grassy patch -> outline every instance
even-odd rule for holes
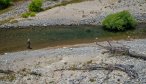
[[[23,13],[21,16],[24,18],[32,17],[36,16],[36,13],[34,12],[25,12],[27,13]]]

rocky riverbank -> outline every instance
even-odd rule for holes
[[[18,21],[14,19],[21,18],[21,15],[26,12],[28,11],[28,5],[30,4],[31,0],[21,0],[23,1],[16,2],[12,4],[11,5],[9,8],[5,9],[0,11],[0,23],[1,27],[6,27],[3,25],[12,24],[16,22],[18,22]],[[54,1],[44,0],[43,2],[42,9],[46,10],[48,8],[53,6],[57,4],[59,4],[63,1],[65,0],[60,0]]]
[[[70,46],[62,46],[54,48],[48,48],[36,50],[29,51],[25,51],[10,53],[5,53],[4,55],[0,55],[0,70],[9,70],[14,71],[13,74],[7,74],[7,75],[1,72],[0,73],[0,83],[7,84],[24,84],[22,83],[31,84],[51,84],[49,83],[58,84],[118,84],[144,84],[146,81],[146,61],[142,59],[135,58],[124,55],[113,55],[108,53],[102,54],[106,50],[93,43],[89,43],[91,44],[81,44]],[[113,70],[113,71],[101,69],[97,70],[76,70],[76,67],[85,67],[86,65],[90,65],[92,64],[110,64],[131,65],[133,70],[137,73],[137,77],[131,78],[126,72],[118,70]],[[118,41],[114,41],[111,43],[118,45],[124,45],[130,48],[130,51],[134,51],[138,53],[139,54],[146,54],[146,40],[144,39],[136,39],[138,40],[127,41],[123,40],[116,42]],[[56,71],[54,70],[61,69],[66,69],[69,68],[72,70],[66,70]],[[100,42],[100,44],[103,44],[108,45],[106,42]]]
[[[146,12],[145,14],[146,8],[146,1],[144,0],[107,0],[92,0],[90,1],[85,1],[78,3],[70,4],[65,6],[61,6],[57,7],[44,11],[37,14],[36,17],[30,17],[25,19],[20,17],[13,18],[13,19],[9,21],[5,24],[2,24],[0,27],[19,27],[36,26],[41,26],[58,25],[76,25],[85,24],[96,25],[101,23],[102,21],[108,14],[124,10],[129,10],[133,15],[139,22],[145,22],[146,20]],[[43,7],[47,7],[52,6],[50,5],[55,3],[53,3],[47,2],[51,4],[48,4]],[[20,9],[23,10],[23,9],[24,8]],[[0,17],[2,16],[1,14]]]

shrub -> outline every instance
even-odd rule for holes
[[[36,13],[34,12],[30,12],[29,16],[32,17],[36,16]]]
[[[0,0],[0,9],[1,9],[5,8],[9,6],[11,2],[11,0]]]
[[[29,7],[29,11],[38,12],[42,10],[41,8],[42,4],[42,0],[31,0],[33,1],[29,4],[28,9]]]
[[[127,11],[124,11],[120,12],[108,15],[103,21],[102,24],[105,29],[112,31],[125,31],[126,30],[135,28],[135,27],[137,23],[133,16]]]
[[[34,17],[36,15],[35,12],[25,12],[27,13],[23,13],[21,16],[24,18],[28,18],[30,15],[30,17]]]
[[[28,18],[29,17],[29,13],[27,12],[28,13],[23,13],[21,16],[24,18]]]

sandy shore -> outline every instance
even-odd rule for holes
[[[20,18],[15,18],[6,24],[1,25],[1,27],[14,27],[36,26],[40,26],[57,25],[71,25],[88,24],[95,25],[100,24],[105,17],[110,14],[113,13],[124,10],[127,10],[131,12],[136,19],[140,22],[145,22],[146,20],[146,12],[145,14],[146,9],[146,5],[145,0],[119,0],[121,1],[117,0],[92,0],[88,1],[84,1],[79,3],[69,4],[65,6],[61,6],[57,7],[41,12],[36,15],[36,17],[30,17],[26,19],[19,17]]]
[[[0,83],[5,84],[24,84],[22,83],[29,84],[52,84],[50,83],[57,84],[118,84],[132,84],[130,83],[137,84],[137,83],[144,84],[146,81],[146,61],[144,60],[131,57],[127,56],[114,56],[108,53],[104,54],[102,52],[106,50],[98,46],[94,43],[89,43],[91,44],[82,44],[66,46],[54,48],[48,48],[36,50],[29,51],[25,51],[10,53],[8,53],[4,55],[0,55],[0,69],[3,70],[11,70],[15,72],[14,76],[9,75],[14,79],[10,81],[6,76],[6,75],[0,73]],[[71,70],[55,71],[53,70],[59,69],[71,67],[71,68],[78,67],[83,67],[83,65],[90,64],[90,63],[97,64],[105,63],[110,64],[119,64],[128,65],[132,65],[135,67],[133,68],[138,74],[138,78],[132,79],[124,72],[123,71],[115,70],[108,74],[109,70],[95,70],[87,71]],[[126,41],[122,40],[117,42],[115,41],[111,42],[115,45],[123,45],[131,47],[129,51],[134,51],[140,54],[146,54],[146,39],[136,39],[138,40]],[[102,42],[99,44],[107,45],[107,43],[106,42]],[[33,71],[33,74],[28,73]],[[108,76],[108,79],[105,78]]]
[[[23,1],[19,1],[14,3],[9,7],[3,10],[0,10],[0,25],[2,25],[6,23],[6,24],[9,23],[14,23],[18,21],[14,19],[22,18],[21,17],[21,16],[24,12],[25,13],[29,11],[28,9],[28,6],[31,2],[31,0],[21,0]],[[65,0],[61,0],[53,1],[43,0],[42,8],[44,9],[48,9],[46,8],[53,6],[62,2],[63,1]]]

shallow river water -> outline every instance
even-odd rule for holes
[[[146,26],[140,26],[134,30],[130,30],[125,32],[117,32],[119,33],[114,32],[110,32],[103,30],[101,26],[92,26],[83,25],[79,26],[56,26],[42,27],[24,28],[20,28],[4,29],[0,29],[0,53],[12,52],[13,51],[26,50],[27,48],[27,39],[29,38],[31,42],[31,47],[34,49],[44,48],[49,46],[52,47],[56,46],[69,45],[83,43],[88,43],[97,41],[112,40],[126,39],[133,38],[145,38],[146,36]]]

